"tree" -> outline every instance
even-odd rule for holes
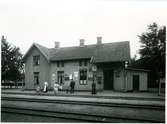
[[[20,49],[18,47],[14,46],[13,46],[9,43],[8,43],[4,37],[5,36],[2,36],[1,43],[1,48],[2,52],[1,50],[2,61],[1,59],[2,64],[1,68],[2,72],[2,80],[6,81],[7,80],[13,81],[17,81],[21,79],[21,77],[22,73],[21,73],[23,69],[22,54],[20,53]]]
[[[140,36],[139,35],[140,43],[142,43],[142,47],[139,52],[141,56],[140,60],[141,59],[145,60],[145,64],[148,66],[150,65],[152,69],[153,65],[156,70],[157,68],[157,71],[165,71],[165,47],[166,27],[164,26],[160,27],[155,23],[152,24],[148,26],[148,31],[144,33]]]
[[[156,79],[159,77],[159,72],[163,72],[165,75],[165,58],[166,42],[165,44],[166,38],[166,27],[164,26],[159,27],[156,23],[152,23],[154,24],[149,25],[147,31],[147,32],[142,33],[139,37],[140,40],[139,41],[142,45],[141,44],[141,49],[139,51],[140,56],[141,54],[140,60],[139,58],[138,62],[141,68],[142,67],[151,71],[150,74],[151,76],[149,77]]]

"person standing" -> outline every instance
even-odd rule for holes
[[[71,84],[70,81],[67,81],[66,86],[66,93],[67,93],[71,90],[70,87],[71,87],[70,84]]]
[[[75,84],[75,80],[74,82],[73,78],[70,84],[71,89],[71,93],[74,93]]]
[[[54,93],[55,95],[58,94],[59,84],[56,82],[55,81],[54,88]]]
[[[93,81],[92,86],[92,94],[96,94],[96,85]]]
[[[48,83],[46,82],[44,82],[44,88],[43,92],[47,93],[46,92],[48,91]]]

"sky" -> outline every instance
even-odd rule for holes
[[[96,44],[96,37],[101,36],[103,43],[115,42],[124,41],[130,41],[130,45],[131,57],[138,53],[140,46],[138,35],[146,31],[148,25],[154,22],[161,26],[166,25],[167,21],[167,2],[164,0],[110,0],[0,0],[0,34],[5,36],[8,42],[20,48],[21,52],[25,54],[29,48],[34,42],[40,44],[49,48],[53,48],[55,40],[60,42],[60,47],[77,46],[79,45],[79,39],[85,39],[85,44]]]

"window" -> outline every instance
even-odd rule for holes
[[[64,67],[64,62],[62,62],[58,61],[57,63],[57,67]]]
[[[58,81],[57,79],[58,84],[61,84],[59,85],[63,84],[64,80],[64,71],[58,71],[57,73],[58,79],[57,77]]]
[[[35,85],[39,85],[39,72],[34,72],[34,83]]]
[[[80,60],[79,62],[79,66],[87,66],[87,60]]]
[[[82,85],[86,85],[87,83],[87,70],[80,70],[80,84]]]
[[[120,71],[118,69],[115,73],[116,77],[119,78],[120,76]]]
[[[36,65],[34,66],[39,65],[40,56],[38,54],[37,56],[33,56],[33,64]]]
[[[79,64],[79,66],[82,66],[82,61],[80,59]]]
[[[62,67],[64,67],[64,62],[61,62]]]
[[[84,66],[87,66],[87,60],[84,61]]]
[[[59,67],[59,62],[57,62],[57,67]]]

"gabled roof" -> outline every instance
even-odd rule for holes
[[[42,46],[38,44],[34,44],[34,46],[40,50],[42,54],[46,57],[46,59],[52,62],[53,61],[61,61],[68,60],[85,59],[89,59],[92,57],[94,57],[94,62],[98,63],[99,62],[113,62],[122,61],[126,61],[130,60],[130,49],[128,40],[123,42],[106,43],[98,45],[97,44],[93,45],[86,45],[82,47],[78,46],[72,47],[52,48],[50,49]],[[30,51],[30,48],[29,50],[27,53],[27,55],[29,51]],[[25,54],[24,59],[26,56]]]
[[[49,56],[50,50],[47,48],[43,46],[36,43],[33,43],[26,53],[23,57],[23,61],[25,61],[29,53],[32,49],[34,47],[35,47],[43,54],[45,58],[49,61]]]
[[[35,45],[43,54],[46,58],[48,61],[50,58],[50,49],[47,48],[43,46],[36,43],[35,44]]]
[[[108,62],[112,61],[113,62],[122,61],[126,61],[130,60],[130,51],[129,42],[127,41],[123,42],[120,42],[108,43],[97,46],[96,44],[96,47],[94,51],[94,54],[95,62]]]

